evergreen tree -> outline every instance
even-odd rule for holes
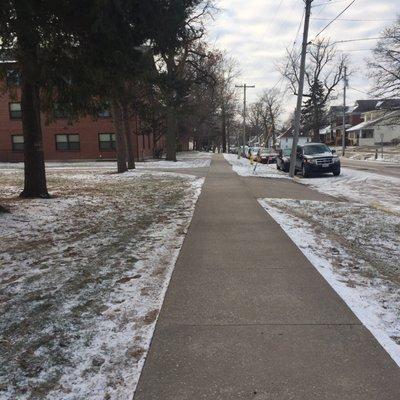
[[[312,137],[314,142],[319,142],[320,140],[319,131],[324,123],[326,122],[326,111],[325,106],[326,100],[326,96],[324,88],[322,84],[319,80],[315,80],[310,87],[310,91],[307,96],[307,100],[303,103],[302,112],[302,120],[303,130],[306,132],[312,132]]]

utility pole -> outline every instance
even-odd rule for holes
[[[246,84],[242,85],[235,85],[236,88],[243,88],[244,92],[243,103],[243,136],[242,140],[243,148],[243,155],[244,153],[245,144],[246,136],[246,93],[248,88],[255,88],[255,85],[249,85]],[[239,149],[238,150],[238,158],[240,158]]]
[[[298,88],[297,103],[295,115],[295,120],[293,138],[292,148],[290,161],[290,165],[289,176],[294,178],[295,170],[296,157],[298,138],[299,136],[302,101],[304,86],[305,66],[307,46],[308,44],[308,37],[309,23],[311,11],[311,4],[313,0],[305,0],[305,20],[304,25],[302,47],[300,67],[299,83]]]
[[[343,117],[342,115],[343,121],[342,144],[342,156],[345,156],[346,142],[346,90],[348,85],[347,74],[347,68],[345,65],[344,69],[343,84]]]

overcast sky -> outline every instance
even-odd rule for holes
[[[284,56],[286,46],[290,48],[295,40],[300,48],[303,27],[299,30],[304,8],[304,0],[217,0],[217,5],[220,10],[217,14],[214,21],[209,24],[209,39],[215,47],[225,51],[238,60],[242,74],[238,83],[246,83],[250,85],[256,85],[256,89],[249,89],[248,94],[249,102],[254,101],[262,90],[274,86],[280,76],[275,67],[276,62]],[[356,0],[354,4],[336,21],[321,35],[332,39],[331,41],[377,37],[385,26],[392,23],[400,11],[400,0]],[[370,83],[366,76],[365,59],[371,55],[370,49],[374,47],[376,40],[341,43],[337,48],[346,52],[351,56],[351,68],[356,71],[350,80],[350,87],[348,91],[350,105],[357,99],[368,98],[368,95],[355,91],[353,88],[369,93]],[[311,17],[309,38],[311,39],[349,4],[352,0],[314,0]],[[287,103],[287,112],[294,106],[293,98],[289,96]],[[372,21],[349,21],[349,19],[358,20],[374,20]],[[341,103],[342,88],[339,94]]]

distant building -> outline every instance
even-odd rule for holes
[[[56,120],[46,125],[44,115],[42,119],[43,147],[45,160],[112,160],[116,158],[116,148],[114,124],[109,112],[105,111],[96,118],[84,117],[75,122],[71,122],[63,113],[56,114]],[[23,155],[24,141],[21,121],[22,113],[18,90],[17,96],[11,99],[7,93],[0,97],[0,162],[14,162],[23,161]],[[135,159],[152,158],[155,146],[153,132],[145,135],[140,135],[140,120],[136,115],[131,121],[133,148]],[[161,141],[158,145],[162,145]]]
[[[293,132],[294,130],[292,126],[291,126],[278,136],[276,140],[277,142],[277,146],[281,149],[292,148],[293,140]],[[301,131],[298,138],[298,145],[301,145],[312,141],[311,137],[307,135],[306,135]]]
[[[328,112],[328,120],[330,124],[322,129],[320,130],[321,140],[324,142],[331,145],[339,145],[342,143],[343,123],[343,106],[331,106]],[[352,126],[357,125],[363,121],[363,117],[362,116],[364,112],[375,109],[376,106],[379,100],[357,100],[353,106],[346,106],[345,111],[345,130],[350,129]]]
[[[353,106],[347,106],[345,112],[345,128],[348,133],[347,138],[347,144],[352,145],[373,144],[373,133],[367,127],[367,125],[361,125],[364,121],[376,119],[400,107],[400,100],[396,99],[384,100],[374,99],[372,100],[357,100]],[[320,135],[323,142],[333,145],[339,145],[342,143],[343,125],[343,106],[333,106],[329,108],[328,117],[330,125],[320,130]],[[394,134],[390,136],[396,136],[396,134]],[[366,130],[363,133],[362,129]],[[390,135],[387,134],[388,139]]]
[[[368,145],[378,145],[382,144],[387,145],[400,143],[400,109],[391,110],[389,109],[379,109],[380,105],[378,103],[377,109],[363,113],[363,117],[364,121],[357,125],[347,129],[348,137],[352,144],[357,146]]]

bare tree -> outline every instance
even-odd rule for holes
[[[234,112],[236,108],[237,96],[234,86],[234,81],[239,75],[239,71],[237,61],[231,57],[227,57],[225,53],[220,53],[217,69],[217,74],[216,78],[218,83],[217,86],[219,103],[221,111],[221,127],[222,149],[225,153],[227,149],[227,127],[229,123],[229,119],[233,117]]]
[[[319,141],[319,132],[321,121],[323,121],[322,115],[327,104],[331,100],[335,97],[335,90],[343,78],[345,68],[349,64],[349,60],[348,56],[342,53],[338,53],[334,44],[330,43],[329,39],[319,39],[311,44],[308,49],[308,60],[305,73],[306,85],[306,89],[303,96],[306,98],[317,98],[317,101],[311,101],[311,105],[313,117],[309,124],[313,132],[313,140]],[[287,79],[290,89],[296,96],[299,82],[299,65],[300,55],[297,51],[292,52],[287,49],[287,54],[285,58],[278,68],[283,77]],[[317,87],[320,92],[318,96],[315,96],[314,90]]]
[[[282,105],[283,97],[281,92],[278,89],[272,88],[263,91],[256,103],[253,104],[250,109],[250,120],[252,124],[257,124],[261,125],[264,136],[265,143],[268,143],[268,139],[272,136],[272,144],[274,148],[276,144],[276,138],[277,124],[279,121],[283,107]]]
[[[282,105],[282,101],[283,97],[280,91],[276,89],[266,89],[261,96],[260,101],[266,117],[266,121],[269,127],[269,131],[272,138],[272,145],[275,149],[276,143],[276,138],[277,124],[281,115],[283,106]]]
[[[248,125],[247,131],[250,137],[257,137],[259,144],[263,135],[265,139],[267,138],[264,134],[264,121],[262,113],[261,105],[259,101],[257,101],[249,106],[248,119]]]
[[[377,97],[388,98],[392,98],[400,96],[400,16],[396,23],[386,28],[383,32],[381,38],[378,42],[376,47],[373,51],[373,59],[369,61],[369,70],[371,71],[369,75],[374,80],[374,92]]]
[[[156,9],[157,13],[154,17],[155,25],[164,28],[159,31],[154,28],[152,42],[156,59],[156,69],[159,75],[158,84],[163,95],[166,112],[166,159],[170,161],[176,161],[176,150],[179,121],[179,110],[185,101],[188,94],[188,83],[185,78],[186,68],[192,56],[196,54],[196,44],[205,36],[205,22],[211,15],[214,9],[211,0],[192,0],[183,2],[165,2],[164,6]]]

